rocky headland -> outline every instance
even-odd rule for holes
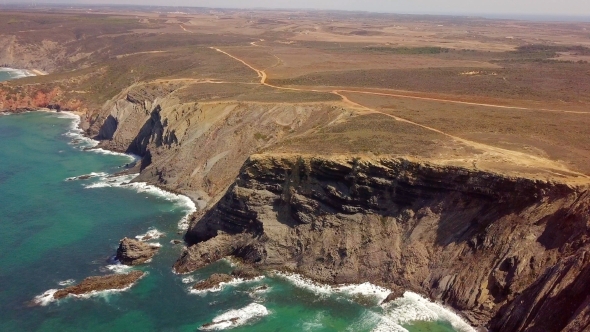
[[[192,271],[231,254],[258,268],[291,271],[328,284],[359,283],[367,281],[390,288],[397,294],[409,289],[456,308],[474,325],[488,328],[494,331],[557,330],[579,331],[584,321],[588,298],[581,288],[589,276],[588,239],[590,196],[587,188],[546,181],[507,177],[499,174],[426,164],[399,158],[369,158],[280,155],[254,155],[245,163],[236,181],[216,205],[194,220],[186,235],[187,241],[192,244],[175,264],[175,271],[182,273]]]
[[[83,102],[60,89],[34,85],[25,86],[18,95],[7,86],[0,90],[0,109],[16,112],[44,107],[75,111],[81,118],[80,126],[88,136],[99,140],[102,148],[139,155],[141,160],[134,169],[141,173],[137,179],[192,198],[200,210],[191,217],[185,240],[189,246],[174,265],[174,271],[186,274],[230,255],[257,269],[295,272],[322,283],[333,284],[370,282],[392,290],[391,300],[410,290],[454,308],[473,325],[495,331],[579,331],[589,328],[589,298],[585,286],[590,280],[589,256],[590,196],[587,186],[551,169],[551,176],[538,175],[533,163],[514,166],[504,160],[497,162],[498,149],[481,150],[483,145],[459,146],[465,142],[436,133],[430,139],[467,155],[488,155],[497,163],[476,163],[459,155],[462,164],[436,157],[430,150],[417,150],[418,158],[405,153],[406,144],[391,153],[351,152],[316,152],[308,143],[309,153],[283,153],[288,145],[325,131],[358,133],[357,124],[363,111],[337,102],[270,103],[228,100],[202,102],[180,98],[176,92],[184,87],[173,83],[134,83],[100,106]],[[124,238],[118,250],[118,260],[128,265],[142,264],[157,251],[145,243]],[[106,280],[98,279],[59,291],[59,295],[112,288],[103,285],[128,285],[142,276],[136,271],[125,277],[118,275]],[[425,135],[423,130],[416,134],[391,118],[404,139]],[[197,287],[206,289],[228,280],[226,275]],[[316,143],[337,146],[342,135],[330,141]],[[365,132],[349,146],[363,143]],[[383,117],[363,125],[382,124]],[[416,140],[412,147],[431,146]],[[343,123],[352,123],[353,127],[338,127]]]
[[[579,331],[586,323],[587,293],[581,288],[590,276],[587,258],[590,196],[587,187],[563,181],[449,165],[406,157],[366,155],[316,155],[272,153],[254,154],[314,128],[340,121],[342,116],[353,117],[355,112],[322,104],[273,106],[244,103],[183,104],[168,94],[153,95],[134,88],[124,92],[108,103],[97,113],[81,113],[81,126],[89,136],[102,140],[100,147],[140,155],[138,179],[191,197],[201,209],[192,217],[184,240],[190,245],[174,265],[175,272],[188,273],[228,256],[239,257],[246,264],[262,270],[281,270],[299,273],[316,281],[331,284],[371,282],[392,289],[391,300],[410,290],[453,307],[473,325],[487,328],[492,331]],[[152,249],[140,250],[141,254],[125,258],[133,245],[126,243],[121,250],[121,258],[131,264],[147,260]],[[201,286],[209,289],[228,277]]]

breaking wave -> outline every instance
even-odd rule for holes
[[[36,75],[31,72],[27,70],[21,69],[17,69],[5,67],[0,67],[0,71],[2,72],[6,72],[10,75],[11,79],[15,79],[27,77],[36,76]]]
[[[95,188],[116,187],[133,189],[139,193],[146,193],[157,196],[174,203],[176,207],[182,208],[186,215],[179,221],[178,228],[184,230],[188,228],[188,217],[197,210],[195,203],[191,199],[186,196],[165,191],[155,186],[142,182],[130,182],[140,174],[128,174],[126,175],[100,177],[98,181],[94,183],[86,185],[84,187],[90,189]]]
[[[201,295],[212,292],[218,292],[224,289],[225,287],[230,286],[235,286],[246,283],[256,282],[261,280],[264,279],[264,276],[259,276],[251,279],[235,278],[227,282],[220,282],[217,286],[206,289],[200,290],[190,289],[189,292],[193,294],[201,294]]]
[[[389,295],[390,290],[367,282],[360,284],[353,284],[334,286],[327,285],[318,283],[297,274],[280,272],[273,273],[277,276],[287,280],[297,287],[309,290],[317,295],[324,296],[335,294],[341,294],[351,296],[360,295],[373,298],[376,303],[380,303]]]
[[[461,319],[457,314],[441,305],[430,301],[419,295],[411,292],[405,292],[403,296],[383,306],[384,308],[384,313],[378,324],[372,331],[375,332],[409,332],[402,325],[418,321],[444,321],[449,322],[454,329],[459,332],[475,332],[475,329]]]
[[[233,328],[247,324],[262,317],[269,315],[269,312],[265,306],[257,303],[252,303],[243,308],[230,310],[214,318],[211,323],[205,324],[199,329],[207,331],[212,330],[224,330]]]

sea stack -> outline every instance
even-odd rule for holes
[[[132,239],[125,237],[120,242],[119,248],[117,250],[116,259],[123,264],[128,265],[137,265],[145,263],[155,255],[159,249],[158,245],[143,242],[138,240]]]

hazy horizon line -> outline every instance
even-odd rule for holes
[[[278,7],[274,8],[268,7],[213,7],[207,6],[173,5],[140,4],[102,3],[86,3],[82,4],[76,3],[57,2],[27,3],[7,1],[1,1],[0,6],[9,6],[31,8],[37,8],[57,6],[64,6],[76,8],[93,7],[123,7],[154,8],[187,8],[219,10],[244,10],[267,11],[307,11],[330,12],[364,13],[371,14],[386,14],[409,15],[471,17],[478,17],[488,19],[524,20],[529,21],[574,22],[580,19],[582,23],[590,22],[590,14],[562,14],[540,13],[501,12],[491,13],[472,12],[434,11],[383,11],[340,9],[310,8],[306,8]]]

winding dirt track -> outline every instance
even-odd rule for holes
[[[382,93],[347,89],[325,90],[286,87],[278,86],[267,83],[267,75],[265,71],[256,68],[245,61],[227,52],[215,47],[211,48],[243,64],[257,73],[261,84],[265,86],[277,89],[293,91],[331,93],[340,97],[343,102],[360,110],[362,114],[380,114],[394,119],[398,121],[416,126],[446,136],[459,143],[480,150],[491,159],[498,159],[504,162],[528,168],[542,170],[559,177],[574,179],[576,183],[590,183],[590,176],[577,172],[571,170],[559,162],[525,153],[501,148],[465,139],[426,125],[414,122],[410,120],[372,109],[352,101],[342,94],[347,92],[352,93],[375,95],[443,102],[471,105],[505,109],[517,109],[531,111],[537,111],[537,109],[499,105],[475,103],[460,101],[403,95],[399,94]],[[587,112],[579,112],[556,110],[541,109],[540,111],[544,111],[570,113],[589,113]],[[253,42],[253,46],[260,46],[255,44]]]

